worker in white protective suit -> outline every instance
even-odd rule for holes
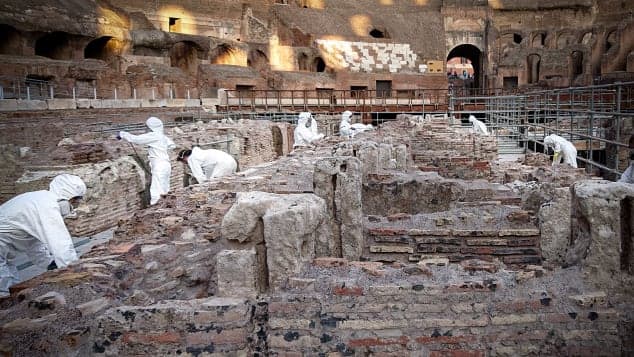
[[[350,111],[345,111],[342,113],[342,117],[339,128],[341,136],[353,138],[355,135],[364,131],[372,130],[375,128],[370,124],[365,125],[361,123],[356,123],[352,124],[350,123],[353,113]]]
[[[627,169],[623,173],[618,181],[618,182],[634,184],[634,153],[633,151],[630,155],[630,163]]]
[[[471,124],[472,122],[472,129],[475,134],[488,136],[489,134],[486,124],[479,120],[474,116],[470,114],[468,119]]]
[[[187,163],[193,175],[199,183],[203,183],[209,179],[219,177],[231,175],[237,171],[237,162],[231,155],[223,151],[212,149],[204,150],[198,147],[194,147],[192,150],[181,150],[177,156],[177,160],[182,162]]]
[[[73,209],[73,205],[77,205],[86,192],[86,185],[79,176],[62,174],[55,177],[51,182],[48,190],[23,193],[13,198],[0,206],[0,298],[9,295],[9,287],[18,282],[17,269],[15,260],[18,253],[22,253],[27,255],[36,267],[46,268],[49,263],[54,267],[65,267],[78,259],[71,237],[65,225],[63,217],[70,215]]]
[[[555,134],[552,134],[544,138],[544,144],[548,147],[552,148],[554,152],[553,160],[552,164],[553,166],[560,163],[563,157],[564,163],[568,164],[574,168],[577,168],[576,155],[577,157],[577,151],[574,145],[569,141]]]
[[[148,146],[148,156],[151,169],[150,204],[153,205],[157,203],[161,196],[167,194],[170,188],[170,184],[171,166],[168,151],[176,147],[174,142],[164,134],[164,130],[162,121],[154,116],[147,119],[146,124],[151,131],[141,135],[134,135],[124,131],[120,131],[117,139],[124,139],[130,143]]]
[[[294,131],[294,147],[303,146],[308,146],[312,145],[316,141],[321,139],[325,136],[319,133],[317,128],[317,124],[315,120],[309,112],[301,112],[298,117],[298,122],[296,127]]]

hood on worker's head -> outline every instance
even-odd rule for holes
[[[350,119],[353,114],[351,111],[344,111],[342,114],[342,120],[349,121],[350,121]]]
[[[469,122],[474,122],[472,121],[476,120],[475,116],[471,115],[469,115],[469,119],[468,117]]]
[[[311,113],[309,112],[300,112],[298,116],[298,124],[301,123],[307,123],[308,121],[311,117]]]
[[[547,136],[544,139],[544,143],[547,144],[554,144],[555,140],[554,142],[554,137],[552,134]]]
[[[161,120],[159,118],[155,117],[151,117],[147,119],[146,124],[151,131],[156,132],[162,132],[163,130],[163,124]]]
[[[62,174],[55,177],[51,182],[49,186],[49,190],[61,199],[65,200],[69,200],[75,197],[83,197],[86,192],[86,186],[83,180],[79,177],[75,175],[66,174]]]

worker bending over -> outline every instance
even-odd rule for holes
[[[563,158],[564,163],[568,164],[574,168],[577,168],[576,155],[577,157],[577,151],[574,145],[569,141],[560,136],[552,134],[544,138],[544,144],[548,147],[552,148],[554,152],[552,166],[560,163]]]
[[[219,177],[230,175],[237,171],[237,162],[231,155],[223,151],[212,149],[204,150],[198,147],[195,147],[191,150],[181,150],[178,155],[177,160],[182,162],[187,163],[193,175],[199,183],[203,183],[209,179]]]
[[[25,253],[36,267],[46,268],[52,260],[58,268],[65,267],[78,259],[70,234],[67,229],[63,218],[71,213],[73,208],[86,193],[86,185],[77,175],[62,174],[55,177],[49,185],[49,190],[44,190],[20,194],[0,206],[0,297],[8,296],[10,286],[18,282],[17,269],[15,260],[18,253]]]
[[[474,116],[470,115],[468,119],[472,124],[472,129],[475,134],[488,136],[489,134],[486,124],[479,120]]]

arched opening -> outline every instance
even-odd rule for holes
[[[313,68],[314,68],[316,72],[325,72],[326,68],[326,64],[325,63],[321,57],[316,57],[313,62]]]
[[[255,69],[259,71],[263,71],[268,70],[269,66],[269,60],[265,53],[259,50],[251,50],[248,55],[247,64],[250,67]]]
[[[462,84],[465,87],[479,88],[482,82],[481,77],[482,73],[481,63],[482,53],[476,46],[468,44],[464,44],[456,47],[450,51],[447,57],[448,71],[453,77],[455,69],[455,74],[462,83],[454,82],[454,86]],[[449,63],[455,64],[450,73]]]
[[[387,37],[384,32],[375,28],[376,29],[372,29],[369,33],[370,36],[374,38],[385,38]]]
[[[308,56],[304,53],[300,53],[298,57],[298,69],[301,71],[309,71],[310,69]]]
[[[187,73],[193,74],[197,73],[199,61],[198,62],[199,52],[203,51],[196,43],[188,41],[184,41],[182,42],[178,42],[173,45],[169,52],[170,56],[170,63],[171,67],[179,68]]]
[[[220,44],[210,52],[210,64],[223,64],[236,65],[239,63],[238,58],[238,50],[234,47],[228,44]]]
[[[36,41],[35,48],[35,53],[36,55],[58,60],[69,60],[73,58],[73,50],[71,46],[70,34],[63,32],[52,32],[41,37]]]
[[[519,44],[521,43],[523,38],[521,34],[515,33],[513,35],[513,41],[515,44]]]
[[[108,61],[117,54],[117,50],[119,47],[116,40],[109,36],[103,36],[88,43],[84,50],[84,58],[90,58],[103,60]]]
[[[583,74],[583,52],[579,51],[573,51],[570,56],[571,84],[575,79],[576,77]]]
[[[607,52],[613,47],[617,44],[617,35],[616,31],[612,31],[606,36],[605,45],[605,52]]]
[[[532,43],[531,47],[537,48],[541,48],[545,46],[546,34],[547,33],[538,33],[534,35],[532,40],[531,43]]]
[[[0,43],[0,54],[18,55],[22,55],[21,37],[19,32],[14,28],[10,26],[1,24],[0,27],[0,36],[3,40]]]
[[[532,54],[527,57],[527,84],[535,84],[539,81],[540,73],[540,65],[541,57],[537,54]]]

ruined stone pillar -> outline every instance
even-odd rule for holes
[[[332,233],[333,239],[326,241],[322,239],[317,239],[316,252],[317,256],[328,256],[341,257],[351,260],[359,260],[363,250],[362,210],[361,199],[362,185],[361,162],[353,157],[337,157],[322,159],[316,163],[314,175],[314,193],[325,200],[329,217],[328,224]]]
[[[222,236],[229,240],[234,240],[244,245],[245,250],[255,249],[255,260],[258,266],[256,270],[258,276],[254,278],[257,282],[260,293],[270,289],[274,291],[285,284],[288,277],[298,273],[303,265],[311,261],[315,256],[315,242],[319,239],[331,239],[326,229],[327,225],[323,223],[327,217],[326,204],[322,199],[312,194],[290,194],[286,195],[261,192],[244,192],[237,195],[237,201],[227,213],[223,219],[221,227]],[[245,269],[249,269],[250,260],[245,260]]]
[[[566,258],[568,265],[580,265],[587,282],[600,289],[624,289],[630,293],[633,293],[634,273],[634,234],[633,230],[634,222],[634,188],[631,184],[589,180],[574,183],[572,190],[572,243]]]

